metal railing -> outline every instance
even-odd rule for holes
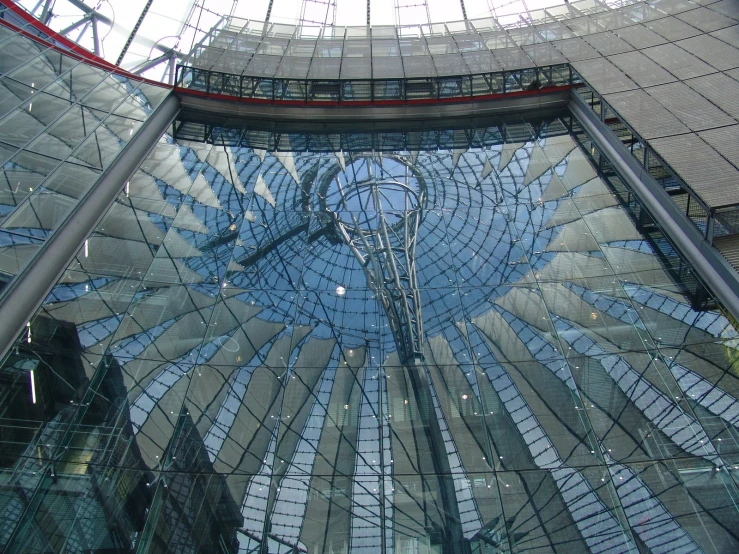
[[[172,129],[175,140],[195,141],[222,146],[264,149],[272,151],[357,152],[375,151],[380,152],[413,151],[425,149],[440,150],[479,148],[487,148],[510,141],[517,142],[535,141],[545,135],[549,137],[567,134],[567,129],[563,123],[554,123],[549,119],[532,118],[528,124],[516,119],[479,120],[481,125],[475,133],[465,132],[467,122],[450,128],[446,119],[436,122],[422,122],[410,127],[405,123],[399,127],[392,122],[368,126],[358,125],[354,128],[317,131],[310,127],[300,129],[285,127],[255,128],[246,120],[235,119],[214,121],[195,113],[186,111],[179,116]]]
[[[673,199],[710,243],[717,237],[739,234],[739,204],[717,208],[710,207],[654,150],[599,93],[568,64],[566,63],[547,66],[508,71],[425,78],[319,80],[307,79],[282,79],[274,77],[260,77],[219,72],[186,65],[177,65],[176,85],[187,90],[266,102],[346,104],[466,101],[500,95],[553,90],[566,87],[574,87],[577,93],[619,138],[629,151]]]
[[[544,91],[572,86],[573,74],[569,64],[552,65],[518,70],[423,78],[340,80],[284,79],[269,77],[259,77],[219,72],[178,64],[175,85],[190,90],[210,94],[269,101],[350,103],[369,102],[446,101],[463,100],[531,91]]]
[[[635,226],[663,264],[663,268],[674,280],[675,285],[689,298],[693,308],[700,311],[708,308],[711,304],[712,299],[703,283],[694,270],[692,265],[684,256],[665,231],[662,225],[618,171],[612,162],[586,130],[576,116],[573,116],[569,130],[575,139],[597,168],[599,176],[609,184],[614,195],[625,209]],[[616,133],[617,137],[623,139],[620,134]]]
[[[647,141],[640,136],[597,91],[584,80],[576,71],[572,69],[574,89],[599,116],[602,122],[610,128],[638,161],[672,198],[708,241],[712,243],[715,238],[739,233],[739,204],[717,208],[709,206],[652,148]]]

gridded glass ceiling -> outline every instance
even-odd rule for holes
[[[553,16],[565,4],[564,0],[468,0],[447,2],[442,0],[372,0],[360,3],[330,0],[192,0],[177,2],[162,0],[128,0],[121,2],[110,0],[20,0],[18,4],[56,31],[109,61],[129,70],[139,72],[150,78],[167,81],[169,75],[164,65],[173,58],[182,60],[215,29],[223,27],[226,21],[244,24],[248,21],[254,26],[259,22],[278,25],[282,34],[290,26],[303,28],[298,35],[316,38],[323,28],[342,30],[346,27],[420,27],[444,33],[444,22],[455,22],[452,29],[464,28],[464,20],[495,17],[501,24],[519,26],[528,22]],[[606,9],[608,5],[589,0],[579,2],[579,8],[588,11]],[[546,8],[555,8],[555,12],[547,13]]]
[[[39,553],[72,544],[93,551],[133,544],[147,552],[251,552],[730,552],[739,549],[736,477],[739,473],[738,330],[680,262],[653,224],[624,203],[623,187],[602,160],[598,172],[570,115],[557,118],[408,133],[317,135],[211,128],[204,143],[173,137],[163,136],[86,243],[0,370],[4,383],[0,544]]]

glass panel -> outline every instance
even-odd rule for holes
[[[0,63],[0,72],[4,75],[12,71],[37,57],[42,50],[36,43],[21,36],[17,35],[9,41],[5,41],[2,46],[3,52],[2,60]]]
[[[111,163],[124,147],[126,143],[142,125],[142,121],[132,120],[112,115],[92,132],[91,136],[80,145],[73,154],[74,159],[96,168],[103,169]]]
[[[44,55],[40,55],[30,62],[11,72],[8,76],[15,80],[33,88],[41,89],[54,82],[60,74],[67,70],[71,66],[69,59],[54,51],[46,51]],[[24,45],[28,52],[37,52],[37,47],[32,45]]]
[[[48,130],[30,144],[27,149],[65,160],[83,139],[95,130],[100,123],[105,117],[104,113],[88,109],[82,106],[76,105],[50,126]]]
[[[7,217],[25,198],[38,188],[39,184],[57,167],[60,161],[28,152],[22,151],[14,158],[3,165],[2,194],[2,210],[3,218]]]
[[[445,552],[702,550],[707,552],[736,551],[737,489],[732,477],[739,464],[739,377],[735,366],[738,330],[639,205],[630,200],[624,184],[581,133],[570,134],[570,114],[529,121],[426,122],[422,129],[375,132],[356,129],[312,134],[284,127],[269,133],[251,126],[208,129],[212,143],[195,142],[184,121],[185,138],[167,137],[156,145],[84,244],[0,369],[9,393],[3,399],[6,491],[0,500],[15,549],[48,550],[83,539],[91,547],[134,536],[140,550],[182,549],[197,552]],[[19,263],[90,183],[97,171],[66,161],[4,221],[3,255]],[[77,157],[99,166],[136,131],[139,119],[111,116],[80,147]],[[509,75],[505,85],[525,90],[545,74],[533,71]],[[491,93],[503,85],[490,79],[473,82],[473,94]],[[386,96],[406,81],[386,81],[373,92]]]
[[[122,102],[135,90],[137,83],[125,78],[113,75],[109,75],[86,96],[81,101],[85,106],[109,112],[116,108]]]
[[[134,95],[142,104],[147,115],[160,104],[167,97],[170,92],[169,88],[162,86],[158,86],[146,83],[142,83],[138,85],[138,91]]]
[[[65,162],[49,177],[37,189],[29,186],[28,197],[11,213],[3,221],[2,228],[15,234],[27,237],[27,241],[16,241],[5,247],[4,255],[10,260],[18,257],[18,264],[7,263],[11,275],[17,274],[17,268],[22,267],[35,252],[42,241],[46,239],[67,216],[74,207],[74,201],[96,181],[99,176],[99,172]],[[31,165],[31,171],[40,168],[44,169],[43,162]],[[31,179],[37,178],[37,174],[31,173]],[[31,159],[31,163],[37,160]]]
[[[44,130],[45,125],[29,114],[28,110],[33,108],[33,102],[23,103],[21,108],[15,110],[0,122],[0,140],[9,144],[21,147]]]
[[[33,94],[35,90],[10,79],[4,78],[0,80],[0,115],[4,115],[16,107]]]
[[[106,72],[83,63],[79,63],[57,81],[46,89],[46,92],[75,101],[79,100],[105,78]]]

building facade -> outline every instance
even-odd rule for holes
[[[223,18],[180,60],[165,52],[174,85],[154,83],[84,50],[9,0],[0,0],[0,280],[0,411],[0,544],[4,552],[271,553],[736,552],[739,548],[739,276],[731,264],[737,232],[738,176],[739,9],[729,1],[573,2],[511,26],[492,19],[408,28],[329,28],[313,34],[298,26]]]

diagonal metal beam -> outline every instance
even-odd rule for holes
[[[0,328],[0,360],[4,357],[45,299],[76,254],[86,238],[95,228],[115,200],[127,181],[172,122],[179,110],[180,101],[171,93],[164,102],[152,113],[139,131],[125,147],[114,161],[88,189],[68,216],[27,265],[5,289],[0,297],[0,321],[4,321]]]
[[[72,31],[85,24],[93,17],[92,14],[85,14],[81,19],[59,31],[58,33],[61,35],[66,35]]]
[[[99,32],[98,34],[97,19],[94,13],[91,18],[92,30],[93,37],[94,53],[96,56],[100,56],[101,51],[100,47]]]
[[[140,64],[134,68],[129,71],[132,73],[137,75],[141,75],[144,72],[162,63],[166,62],[175,56],[170,52],[161,55],[157,57],[146,61]]]
[[[274,0],[269,0],[269,2],[265,19],[265,22],[268,22],[270,19],[272,9]]]
[[[46,0],[41,15],[39,19],[42,23],[47,24],[51,16],[51,8],[52,0]]]
[[[468,19],[464,2],[464,0],[460,0],[461,10],[462,8],[463,19],[466,21]]]
[[[148,0],[143,9],[138,19],[124,45],[122,49],[116,62],[119,67],[126,53],[138,31],[141,25],[153,2],[153,0]]]
[[[65,0],[85,13],[86,17],[83,22],[88,20],[93,17],[98,21],[110,26],[116,26],[117,30],[123,28],[114,22],[111,18],[97,11],[85,4],[80,0]],[[174,49],[155,43],[151,48],[155,48],[161,52],[168,53]],[[183,59],[187,57],[178,51],[174,50],[175,54],[180,58]],[[77,22],[71,30],[79,26]],[[59,34],[65,34],[62,30]]]

